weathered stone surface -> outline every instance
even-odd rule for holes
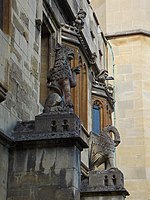
[[[7,190],[7,181],[8,165],[8,148],[3,146],[0,141],[0,156],[1,160],[0,167],[0,199],[2,200],[6,200]]]
[[[29,19],[26,15],[25,13],[21,12],[20,14],[20,18],[27,28],[29,28]]]
[[[64,146],[75,145],[80,149],[89,147],[88,146],[88,139],[84,132],[82,130],[81,132],[81,127],[79,119],[75,114],[71,113],[65,113],[61,112],[61,113],[42,114],[36,117],[35,121],[31,121],[19,122],[18,123],[14,130],[12,135],[14,138],[14,140],[19,142],[21,142],[17,144],[19,145],[20,143],[28,146],[32,146],[32,143],[41,146],[43,142],[43,144],[50,147],[55,146]]]
[[[125,199],[124,196],[120,195],[118,196],[114,194],[113,196],[111,193],[109,197],[109,195],[105,196],[100,196],[96,195],[91,197],[81,197],[81,200],[124,200]]]
[[[89,184],[91,187],[95,187],[95,186],[103,188],[109,190],[110,188],[115,189],[123,189],[124,187],[124,180],[123,173],[119,170],[116,168],[112,168],[108,170],[104,170],[100,172],[101,171],[90,171],[89,178]]]
[[[78,134],[81,130],[80,121],[78,117],[73,113],[61,112],[52,112],[47,114],[47,113],[39,115],[35,117],[35,130],[38,131],[42,131],[59,132],[64,132],[62,133],[76,131]]]
[[[7,89],[1,84],[1,81],[0,84],[0,102],[4,101],[6,98]]]
[[[18,62],[22,61],[21,60],[21,56],[17,49],[13,46],[11,46],[11,52],[14,53],[17,58]]]
[[[56,111],[68,109],[69,110],[73,110],[73,106],[71,98],[71,88],[76,86],[77,82],[76,77],[76,75],[80,73],[80,69],[79,67],[75,67],[71,69],[71,60],[73,60],[74,56],[74,51],[70,48],[64,45],[57,43],[55,50],[56,51],[55,58],[55,62],[53,68],[50,68],[48,73],[47,80],[48,84],[49,82],[49,89],[50,91],[45,102],[44,108],[43,112],[48,113],[52,111]]]
[[[34,79],[38,79],[38,61],[37,60],[33,55],[31,59],[32,71],[31,70],[32,75],[36,78]]]
[[[11,24],[11,44],[13,45],[15,37],[15,28],[13,24]]]
[[[106,127],[100,133],[100,135],[96,135],[93,133],[91,133],[91,139],[90,137],[91,142],[89,143],[91,143],[90,162],[90,169],[92,170],[99,169],[100,165],[104,163],[105,163],[105,169],[107,169],[114,168],[115,166],[114,162],[115,160],[114,158],[115,148],[120,142],[120,136],[118,130],[113,126],[110,125]],[[111,135],[112,131],[114,135],[114,140],[113,140]]]
[[[12,2],[12,7],[18,16],[19,13],[18,9],[17,2],[18,1],[14,0]]]
[[[15,63],[13,61],[10,71],[10,76],[14,81],[19,83],[21,86],[22,80],[22,71],[20,67]]]
[[[25,61],[24,60],[24,65],[27,70],[30,70],[29,64]]]
[[[34,44],[34,47],[33,47],[37,54],[38,52],[39,54],[39,45],[36,41]]]
[[[18,30],[22,35],[24,31],[24,27],[23,26],[19,21],[15,15],[13,15],[13,21],[14,25]]]
[[[83,147],[87,147],[86,143],[83,139],[80,128],[80,123],[79,119],[75,114],[63,113],[59,114],[55,113],[56,114],[47,115],[43,114],[39,116],[36,116],[35,123],[34,121],[24,122],[18,123],[12,135],[14,140],[16,143],[15,147],[12,147],[10,153],[9,175],[8,180],[8,196],[7,200],[21,198],[27,198],[33,200],[38,200],[42,199],[49,200],[53,195],[53,199],[58,200],[60,199],[65,200],[80,200],[80,183],[81,173],[80,169],[81,159],[81,151]],[[61,119],[63,120],[68,120],[69,124],[68,125],[61,123],[57,130],[54,126],[52,130],[48,128],[47,124],[51,125],[50,120],[52,119],[57,121]],[[56,123],[57,127],[60,124]],[[42,125],[44,123],[45,127]]]
[[[124,178],[122,172],[116,168],[112,168],[108,170],[98,171],[90,171],[89,174],[89,180],[87,179],[86,181],[86,179],[82,181],[81,190],[81,200],[89,200],[94,198],[95,200],[116,199],[116,200],[125,199],[125,197],[129,195],[129,194],[125,188],[124,187]]]

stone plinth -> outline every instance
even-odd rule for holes
[[[14,131],[13,136],[16,142],[15,146],[11,148],[10,155],[10,159],[8,181],[8,196],[7,200],[13,200],[11,199],[20,200],[53,200],[80,200],[80,179],[81,175],[80,171],[81,161],[81,149],[88,147],[87,142],[82,135],[80,127],[80,123],[79,119],[75,114],[63,113],[57,114],[43,114],[36,117],[34,121],[18,123]]]
[[[90,171],[89,174],[89,179],[85,180],[82,182],[81,193],[81,200],[124,200],[126,196],[130,195],[124,187],[124,178],[122,172],[116,168],[112,168],[112,169],[100,171]]]

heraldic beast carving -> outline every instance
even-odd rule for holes
[[[71,88],[76,86],[76,75],[80,73],[80,71],[79,67],[76,67],[71,69],[71,61],[74,57],[74,53],[73,50],[65,46],[58,44],[56,45],[55,54],[55,58],[54,67],[49,70],[47,79],[48,81],[50,91],[45,103],[44,110],[43,112],[47,113],[53,111],[59,111],[67,109],[73,109],[73,105],[71,99]]]
[[[115,167],[114,164],[114,158],[115,148],[120,142],[120,136],[118,131],[114,126],[108,125],[110,126],[105,127],[99,136],[94,134],[95,133],[91,133],[91,146],[90,163],[90,169],[92,170],[96,170],[96,168],[98,169],[101,164],[105,163],[105,169],[107,170]],[[112,132],[114,135],[114,140],[112,139],[111,134]]]

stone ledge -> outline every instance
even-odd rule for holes
[[[82,186],[81,191],[81,197],[86,197],[90,196],[88,197],[92,196],[90,197],[97,196],[118,196],[120,195],[124,197],[129,196],[129,192],[124,188],[113,189],[115,188],[111,186],[106,187],[108,188],[99,186],[92,187],[88,186],[84,188]]]
[[[86,191],[81,191],[80,195],[82,196],[80,197],[90,197],[99,196],[97,197],[106,196],[113,196],[111,197],[116,196],[122,196],[126,198],[126,196],[129,196],[129,194],[127,190],[126,189],[118,190],[113,191],[115,190],[111,190],[107,191],[109,190],[103,191],[105,190],[100,190],[100,188],[98,188],[94,190],[91,189],[90,191],[90,189]]]
[[[83,150],[83,148],[88,148],[88,138],[85,134],[84,131],[82,131],[79,118],[74,114],[72,113],[52,113],[48,114],[42,114],[35,117],[35,121],[18,122],[13,132],[12,133],[13,140],[15,141],[15,146],[18,147],[26,147],[24,146],[32,147],[33,145],[42,146],[54,147],[55,146],[69,146],[73,145],[77,146],[80,150]]]
[[[80,149],[82,150],[84,148],[88,148],[88,146],[87,144],[80,135],[75,132],[65,133],[59,133],[41,132],[36,133],[38,132],[30,133],[32,132],[25,133],[21,133],[20,131],[20,135],[18,132],[15,136],[13,133],[13,137],[16,144],[15,146],[18,147],[16,146],[26,147],[24,146],[32,147],[33,145],[42,146],[44,146],[42,145],[51,147],[58,146],[70,146],[74,144],[76,146]]]
[[[98,193],[104,194],[109,193],[120,194],[125,193],[123,194],[129,195],[128,191],[124,188],[121,188],[115,189],[111,186],[106,187],[108,188],[99,186],[92,187],[88,186],[89,187],[83,188],[81,189],[81,193],[83,193],[85,195],[91,193],[100,194]]]
[[[135,30],[131,30],[119,32],[107,34],[105,36],[108,40],[113,39],[120,37],[132,36],[137,35],[142,35],[150,37],[150,31],[145,30],[141,29],[137,29]]]

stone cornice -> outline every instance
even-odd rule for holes
[[[49,147],[60,146],[69,146],[73,144],[79,149],[80,149],[82,152],[83,148],[88,148],[88,138],[86,134],[82,131],[80,121],[78,117],[75,114],[66,112],[53,112],[51,113],[42,114],[35,117],[35,121],[30,121],[18,122],[12,133],[13,140],[15,141],[15,147],[22,148],[31,148],[35,145],[39,147],[42,145]],[[53,128],[52,121],[56,121],[56,126],[54,127]],[[67,120],[67,124],[63,125],[63,120]]]
[[[98,72],[98,67],[96,61],[95,63],[91,63],[92,53],[89,45],[87,41],[83,32],[82,31],[78,32],[75,27],[72,26],[67,24],[61,24],[62,31],[62,35],[61,37],[64,42],[68,42],[78,46],[82,52],[85,57],[87,61],[89,66],[93,66],[94,70]]]
[[[105,34],[105,37],[109,40],[121,37],[131,36],[138,35],[142,35],[150,37],[150,31],[149,31],[142,29],[137,29],[135,30],[124,31],[120,32],[112,33]]]

